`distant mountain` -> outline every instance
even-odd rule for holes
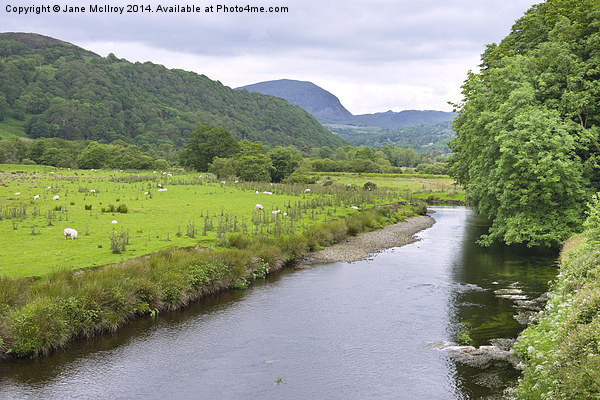
[[[395,129],[413,126],[424,125],[434,125],[443,122],[447,122],[451,121],[455,118],[456,114],[452,112],[448,112],[428,110],[421,111],[419,110],[406,110],[398,112],[389,111],[371,114],[354,115],[352,121],[353,125],[368,126],[373,126],[385,129]]]
[[[110,54],[105,58],[69,43],[37,34],[25,33],[1,33],[0,38],[0,131],[18,135],[20,130],[30,138],[55,137],[70,140],[93,140],[106,143],[120,139],[128,143],[144,146],[172,145],[178,148],[184,146],[192,131],[200,124],[226,128],[237,138],[263,143],[268,147],[289,145],[318,147],[323,146],[338,147],[347,143],[327,130],[311,115],[301,108],[273,96],[234,90],[203,75],[176,69],[171,70],[151,62],[133,63]]]
[[[301,107],[310,113],[321,122],[332,122],[351,121],[353,116],[340,102],[336,96],[311,82],[286,79],[267,81],[236,88],[239,90],[246,90],[249,92],[256,92],[268,95],[271,95],[285,99],[290,103]]]
[[[327,124],[339,124],[376,127],[384,129],[394,129],[412,126],[452,121],[456,113],[430,110],[421,111],[417,110],[408,110],[397,112],[390,111],[371,114],[353,115],[342,105],[336,96],[311,82],[285,79],[281,79],[257,83],[237,88],[239,90],[245,89],[250,92],[258,92],[264,94],[276,96],[285,99],[290,103],[301,107],[310,113],[322,123]]]

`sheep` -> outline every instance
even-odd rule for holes
[[[66,240],[69,236],[73,241],[76,237],[77,238],[78,233],[75,229],[69,228],[65,228],[64,231],[64,237]]]
[[[282,210],[275,210],[271,212],[271,214],[276,215],[282,212],[280,211]]]
[[[310,193],[311,191],[312,190],[308,188],[304,190],[304,193]]]
[[[282,214],[285,218],[288,214],[284,212],[284,213]]]
[[[167,190],[167,188],[162,188],[157,190],[160,192],[166,192]]]
[[[91,188],[90,193],[96,193],[96,192],[93,188],[92,190]]]
[[[59,200],[60,197],[57,195],[56,194],[53,198],[53,201],[55,201]]]
[[[117,224],[118,223],[117,220],[113,220],[112,219],[111,224]]]
[[[255,208],[257,209],[255,210],[264,210],[264,207],[260,204],[256,204]]]
[[[259,191],[256,191],[255,194],[258,195],[259,193]]]
[[[264,191],[263,194],[268,195],[272,195],[273,193],[269,191]]]
[[[222,181],[219,183],[223,184],[226,184],[226,181]]]
[[[357,210],[360,209],[356,206],[351,206],[351,209]]]
[[[148,195],[150,193],[148,192],[144,192],[144,195]]]
[[[173,175],[171,173],[167,173],[167,176],[172,177]]]
[[[40,199],[40,196],[39,195],[35,195],[34,194],[33,199],[36,200]]]
[[[156,185],[160,188],[161,188],[164,186],[161,184]]]
[[[17,196],[21,194],[20,192],[15,192],[16,197]]]

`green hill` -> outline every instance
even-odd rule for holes
[[[338,147],[347,143],[322,127],[315,118],[299,107],[291,105],[285,100],[260,94],[234,90],[205,76],[177,69],[169,70],[163,66],[151,63],[131,63],[112,54],[105,58],[74,45],[41,35],[24,33],[2,33],[0,37],[0,132],[10,132],[12,136],[18,136],[15,120],[23,123],[23,133],[31,138],[56,137],[71,140],[94,140],[106,143],[119,139],[137,145],[171,144],[181,149],[193,129],[202,124],[228,129],[238,139],[246,139],[264,144],[268,147],[282,145]]]

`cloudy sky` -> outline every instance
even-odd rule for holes
[[[412,109],[452,110],[447,101],[460,102],[460,86],[468,70],[475,70],[486,44],[499,41],[508,34],[513,23],[530,7],[541,1],[527,0],[247,0],[217,2],[213,0],[157,0],[138,1],[137,5],[149,5],[152,12],[90,12],[89,5],[124,7],[133,2],[120,0],[43,0],[4,0],[0,10],[0,26],[2,31],[35,32],[72,43],[105,56],[112,52],[118,57],[131,61],[152,62],[201,73],[232,87],[281,78],[311,81],[336,95],[345,107],[354,114]],[[288,11],[279,13],[217,12],[217,5],[234,6],[288,7]],[[200,13],[159,13],[158,6],[191,5],[200,7]],[[33,5],[59,6],[60,12],[17,14],[17,7],[29,7]],[[85,12],[63,12],[69,6],[86,7]],[[213,12],[205,12],[212,5]]]

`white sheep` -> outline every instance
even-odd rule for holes
[[[17,196],[21,194],[20,192],[15,192],[15,196],[16,194]]]
[[[219,183],[223,184],[226,184],[226,181],[222,181]]]
[[[312,190],[308,188],[304,190],[304,193],[310,193],[311,191]]]
[[[356,206],[351,206],[351,209],[357,210],[360,209]]]
[[[59,200],[60,197],[57,195],[56,194],[53,198],[53,201],[55,201]]]
[[[259,191],[256,191],[255,194],[258,195],[259,193]]]
[[[172,177],[173,175],[171,173],[167,173],[167,176]]]
[[[66,240],[69,236],[72,240],[76,238],[77,238],[78,233],[75,229],[69,228],[65,228],[64,231],[64,237]]]
[[[148,195],[150,193],[148,192],[144,192],[144,195]]]
[[[40,199],[40,196],[39,195],[35,195],[34,194],[33,199],[36,200]]]
[[[282,210],[275,210],[271,212],[271,214],[276,215],[282,212],[280,211]]]
[[[268,195],[272,195],[273,193],[269,191],[264,191],[263,194]]]
[[[285,218],[288,214],[284,212],[284,213],[282,214]]]
[[[160,192],[166,192],[167,190],[167,188],[162,188],[157,190]]]
[[[118,223],[117,220],[113,220],[112,219],[111,224],[117,224]]]
[[[164,186],[161,184],[156,185],[160,188],[161,188]]]
[[[260,204],[256,204],[255,208],[257,209],[255,210],[262,210],[265,208]]]
[[[93,188],[92,190],[91,188],[90,193],[95,193],[96,192]]]

